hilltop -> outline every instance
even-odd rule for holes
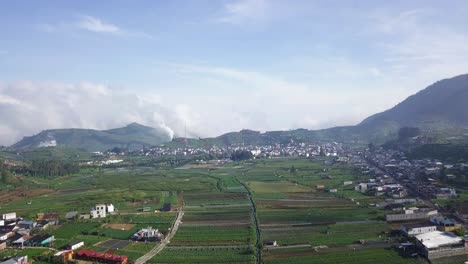
[[[25,137],[20,141],[10,147],[17,149],[21,149],[56,146],[64,146],[78,148],[88,151],[102,151],[116,147],[120,147],[132,149],[139,149],[145,146],[157,145],[171,140],[170,136],[166,133],[160,130],[135,123],[133,123],[124,127],[107,130],[79,129],[61,129],[45,130],[36,135]]]

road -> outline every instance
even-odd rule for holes
[[[159,244],[154,248],[146,254],[141,257],[135,261],[135,264],[140,264],[145,263],[156,255],[160,252],[165,248],[167,244],[169,244],[171,239],[173,238],[177,231],[181,223],[184,213],[183,208],[181,208],[173,225],[168,235],[162,240],[160,244]]]

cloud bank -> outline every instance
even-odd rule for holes
[[[104,85],[89,83],[70,84],[62,83],[41,83],[25,81],[8,84],[0,84],[0,111],[2,118],[0,125],[0,144],[9,145],[19,140],[24,136],[29,136],[37,133],[44,129],[65,128],[77,128],[108,129],[122,126],[135,122],[154,127],[165,132],[168,136],[173,137],[175,133],[173,129],[181,130],[184,122],[181,115],[175,110],[181,106],[176,106],[172,109],[162,105],[157,95],[139,95],[130,92],[113,90]]]

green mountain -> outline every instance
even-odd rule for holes
[[[235,144],[266,144],[285,143],[293,141],[298,142],[328,142],[332,141],[357,144],[366,144],[371,142],[379,144],[397,138],[399,129],[403,127],[419,127],[424,135],[428,135],[442,142],[448,138],[455,138],[467,140],[468,130],[468,74],[439,81],[433,84],[386,111],[370,116],[357,125],[353,126],[345,126],[319,130],[298,129],[287,131],[273,131],[262,133],[250,130],[245,130],[225,134],[218,137],[204,139],[197,141],[190,140],[187,145],[194,146],[207,146],[216,145],[221,146]],[[185,140],[175,139],[172,143],[179,146]]]
[[[127,148],[133,150],[142,148],[145,146],[157,145],[171,140],[170,136],[166,133],[157,129],[141,125],[136,122],[124,127],[107,130],[77,129],[56,129],[43,131],[36,135],[29,137],[25,137],[11,147],[15,149],[22,149],[55,146],[62,146],[78,148],[88,151],[102,151],[117,147]]]
[[[360,125],[378,125],[384,122],[389,122],[396,123],[400,126],[413,126],[430,129],[461,128],[468,127],[468,74],[438,81],[425,89],[409,97],[405,100],[389,110],[371,116],[364,120]]]

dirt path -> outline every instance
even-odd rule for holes
[[[173,225],[168,235],[162,240],[160,244],[159,244],[154,248],[146,254],[141,257],[135,261],[135,264],[140,264],[145,263],[156,255],[161,251],[169,244],[171,239],[173,238],[177,231],[182,220],[184,213],[183,208],[181,208]]]

